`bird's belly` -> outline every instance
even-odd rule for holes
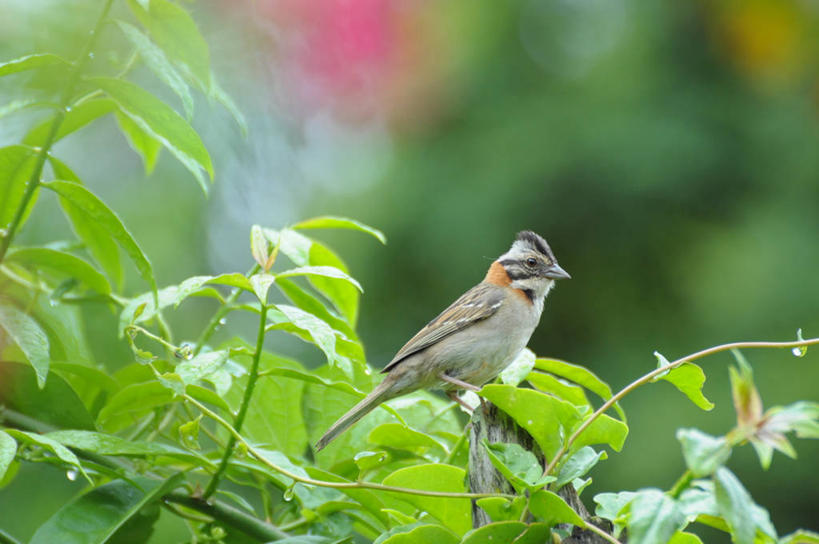
[[[447,375],[479,387],[493,379],[511,363],[527,343],[531,333],[525,330],[505,336],[500,338],[496,335],[487,336],[479,330],[474,330],[475,334],[463,335],[452,337],[448,346],[443,346],[440,353],[430,353],[433,359],[438,359],[435,364]],[[442,381],[438,386],[447,389],[454,389],[452,385]],[[496,340],[487,342],[488,336]],[[441,357],[445,352],[446,358]],[[442,344],[450,339],[445,339]]]

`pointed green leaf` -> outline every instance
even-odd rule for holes
[[[250,277],[249,280],[255,294],[261,304],[263,305],[267,304],[267,295],[270,287],[275,281],[275,276],[264,273],[259,273]]]
[[[819,533],[802,529],[801,529],[783,537],[778,542],[778,544],[819,544]]]
[[[607,455],[605,451],[596,452],[593,448],[587,446],[578,450],[570,456],[561,464],[555,484],[555,488],[559,488],[574,480],[583,476],[602,459],[606,459]]]
[[[586,446],[598,444],[605,444],[610,446],[616,451],[621,451],[628,434],[628,426],[623,422],[613,418],[605,414],[601,414],[581,433],[572,445],[571,451],[576,451]],[[571,431],[573,433],[581,424],[577,424]]]
[[[273,307],[279,312],[268,312],[268,319],[276,324],[268,326],[268,330],[281,329],[289,332],[287,328],[280,325],[291,324],[297,328],[309,334],[316,346],[322,350],[327,358],[328,363],[333,364],[336,360],[336,337],[332,328],[320,319],[294,306],[280,304]]]
[[[512,485],[518,493],[539,489],[548,483],[556,479],[552,476],[543,476],[544,467],[539,462],[533,453],[514,443],[499,443],[489,444],[485,439],[482,444],[486,451],[492,464]]]
[[[146,8],[133,0],[129,0],[129,5],[141,24],[147,28],[154,42],[171,58],[180,65],[186,74],[194,79],[202,91],[207,92],[210,87],[210,62],[208,46],[198,29],[196,23],[186,11],[177,5],[166,0],[151,0]]]
[[[6,258],[6,262],[14,262],[43,269],[50,270],[62,276],[77,279],[88,287],[100,293],[107,294],[111,292],[110,285],[105,277],[84,260],[69,253],[47,248],[21,248],[9,252]]]
[[[36,164],[35,150],[29,147],[21,145],[13,145],[0,148],[0,229],[6,229],[12,221],[21,203],[28,183],[34,171]]]
[[[535,370],[529,373],[526,377],[527,381],[538,390],[552,394],[577,406],[584,406],[590,404],[582,387],[573,384],[549,374]]]
[[[50,360],[49,355],[49,340],[37,322],[28,315],[13,306],[2,304],[0,308],[0,326],[21,350],[35,371],[38,385],[40,389],[44,387],[48,373]]]
[[[296,223],[292,228],[297,229],[346,229],[355,230],[369,234],[379,240],[382,244],[386,244],[386,239],[383,233],[379,230],[358,221],[344,217],[330,216],[320,216]]]
[[[297,276],[321,276],[331,278],[337,278],[348,282],[354,286],[360,291],[363,292],[361,285],[353,278],[343,271],[332,266],[305,266],[283,271],[275,276],[285,278]]]
[[[129,117],[117,111],[116,116],[117,122],[121,132],[124,134],[131,148],[142,157],[145,173],[147,175],[152,173],[156,165],[161,149],[162,144],[157,140],[151,136]]]
[[[692,363],[685,363],[671,370],[660,378],[673,384],[676,388],[687,396],[692,402],[703,410],[710,411],[715,406],[702,394],[702,388],[705,382],[706,377],[703,371],[699,366]]]
[[[141,276],[151,287],[154,292],[157,288],[151,264],[133,237],[116,214],[105,205],[99,198],[79,184],[63,181],[54,181],[42,184],[67,200],[86,215],[88,219],[100,230],[106,232],[129,256],[136,266]]]
[[[75,233],[84,244],[86,249],[105,272],[109,279],[120,289],[123,281],[123,272],[120,261],[120,256],[115,242],[105,231],[101,231],[89,216],[68,200],[60,197],[60,204]],[[48,158],[57,179],[74,182],[82,185],[81,181],[71,169],[61,161],[50,155]]]
[[[556,359],[538,358],[535,363],[535,368],[541,371],[550,373],[556,376],[575,383],[582,386],[591,391],[604,400],[608,401],[613,395],[610,386],[586,368],[564,361]],[[625,414],[619,404],[615,402],[614,406],[621,420],[626,421]]]
[[[6,429],[8,434],[17,439],[18,442],[24,442],[37,445],[53,453],[57,458],[65,463],[74,467],[87,479],[91,482],[89,478],[76,455],[67,448],[55,441],[43,435],[36,433],[23,431],[15,429]]]
[[[508,543],[517,542],[516,539],[526,531],[528,526],[524,523],[519,521],[502,521],[489,524],[469,531],[464,537],[460,544],[477,544]]]
[[[32,368],[22,363],[2,362],[0,366],[0,398],[5,406],[49,425],[89,430],[94,428],[94,421],[76,392],[59,374],[51,373],[44,387],[38,387],[37,376]]]
[[[728,468],[720,467],[716,472],[714,477],[715,495],[719,512],[729,525],[734,542],[738,544],[753,544],[756,531],[756,524],[753,517],[753,510],[756,505],[747,491],[734,474]]]
[[[244,115],[228,93],[221,87],[212,72],[210,78],[211,84],[210,93],[210,97],[222,105],[230,114],[239,128],[243,137],[247,139],[248,133],[248,125]]]
[[[724,437],[713,437],[696,429],[678,429],[677,438],[681,443],[686,464],[694,476],[698,478],[711,475],[730,458],[732,449]]]
[[[90,82],[104,91],[116,101],[121,111],[149,135],[162,143],[195,177],[206,194],[209,188],[200,171],[205,170],[212,180],[214,174],[210,156],[199,136],[187,121],[166,104],[148,92],[129,82],[111,78],[93,78]]]
[[[541,448],[547,458],[552,458],[561,447],[570,430],[576,426],[581,420],[580,414],[574,405],[551,396],[534,390],[517,388],[509,385],[491,384],[483,387],[479,394],[493,403],[513,418],[518,424],[529,432]]]
[[[116,102],[106,98],[100,98],[86,101],[67,110],[55,136],[55,142],[85,126],[95,120],[115,110]],[[44,145],[54,122],[54,118],[49,118],[30,130],[26,135],[23,141],[24,144],[36,147],[40,147]]]
[[[681,526],[684,522],[684,516],[677,502],[667,495],[658,490],[642,490],[636,494],[631,502],[628,520],[629,544],[654,544],[668,542],[672,536]]]
[[[439,525],[424,524],[420,521],[419,524],[401,527],[396,527],[376,540],[374,544],[427,544],[431,543],[440,544],[459,544],[459,538],[451,531],[446,528]]]
[[[383,480],[383,484],[392,486],[426,490],[430,491],[465,492],[464,480],[466,475],[463,469],[449,465],[441,464],[422,464],[399,469],[388,476]],[[445,526],[459,535],[462,535],[472,528],[470,499],[432,497],[426,496],[401,494],[397,497],[425,511],[437,519]]]
[[[581,517],[558,495],[545,489],[541,489],[532,494],[530,501],[530,510],[534,515],[548,525],[555,525],[561,523],[569,523],[581,528],[585,527],[585,523]]]
[[[170,87],[173,92],[181,99],[187,119],[193,115],[193,99],[187,84],[168,58],[163,50],[153,43],[150,38],[133,25],[121,20],[115,21],[122,32],[135,48],[141,58],[152,72],[161,80]]]
[[[442,444],[432,436],[399,423],[384,423],[374,428],[368,436],[368,441],[372,444],[383,447],[409,451],[417,455],[422,456],[430,452],[442,459],[446,456],[446,450]]]
[[[489,497],[477,499],[476,504],[488,514],[493,521],[518,520],[527,504],[527,497],[520,496],[512,500],[501,497]]]
[[[8,469],[15,457],[17,450],[17,443],[9,434],[0,430],[0,481],[2,481]]]
[[[25,56],[15,59],[0,63],[0,77],[10,74],[19,72],[57,64],[62,64],[68,66],[72,65],[68,61],[56,55],[48,53],[40,53]]]
[[[52,544],[58,542],[62,544],[101,544],[108,541],[116,531],[148,505],[158,500],[165,493],[173,489],[181,480],[183,474],[178,474],[166,480],[155,480],[140,476],[131,477],[127,482],[123,480],[115,480],[95,488],[71,501],[60,509],[39,528],[31,539],[30,544]]]
[[[679,531],[674,534],[668,544],[703,544],[700,538],[696,534],[685,532]]]

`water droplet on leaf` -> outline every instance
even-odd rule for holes
[[[797,357],[803,357],[806,351],[806,348],[802,347],[796,347],[792,348],[792,354]]]
[[[294,488],[294,486],[291,486],[284,492],[283,497],[284,500],[289,502],[290,501],[294,498],[295,493]]]
[[[71,469],[66,472],[66,476],[69,481],[75,481],[78,475],[77,471],[73,469]]]

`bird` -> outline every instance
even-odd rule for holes
[[[381,371],[387,376],[367,396],[336,421],[315,444],[317,453],[374,408],[384,402],[420,389],[441,389],[452,399],[464,405],[456,393],[460,390],[475,391],[501,373],[525,347],[540,320],[545,299],[557,280],[570,279],[570,275],[560,267],[547,241],[533,231],[527,230],[518,233],[509,250],[492,262],[483,280],[466,292],[413,336]]]

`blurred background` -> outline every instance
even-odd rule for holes
[[[247,240],[252,223],[276,228],[316,214],[351,216],[385,231],[387,247],[353,233],[317,233],[340,253],[365,288],[358,326],[372,365],[380,368],[414,332],[481,277],[493,258],[505,251],[519,229],[532,229],[545,236],[572,279],[558,285],[530,345],[537,353],[586,365],[617,389],[655,366],[654,349],[672,359],[715,344],[738,340],[784,340],[819,335],[819,3],[812,0],[723,0],[645,3],[634,0],[403,1],[399,0],[203,0],[181,3],[192,12],[209,44],[215,74],[250,122],[246,139],[223,109],[199,96],[193,122],[212,154],[217,173],[210,199],[205,198],[188,173],[166,152],[148,177],[109,117],[62,141],[55,150],[124,220],[153,261],[160,285],[174,284],[191,275],[247,270],[251,263]],[[704,391],[717,407],[705,414],[665,382],[641,389],[623,401],[632,431],[625,448],[594,471],[594,483],[582,495],[589,504],[594,493],[654,486],[667,490],[685,469],[674,429],[689,426],[720,435],[734,424],[728,379],[729,354],[701,361],[709,378]],[[801,526],[819,531],[818,444],[796,440],[797,461],[779,455],[764,473],[749,445],[735,453],[730,465],[783,534]],[[0,0],[0,61],[38,50],[74,56],[100,9],[98,0]],[[747,352],[766,407],[819,397],[819,349],[797,359],[785,350]],[[100,307],[101,320],[89,315],[88,327],[98,359],[115,368],[131,358],[124,343],[116,339],[114,320]],[[42,198],[18,242],[40,243],[70,236],[55,206]],[[194,338],[211,309],[207,301],[191,301],[171,317],[179,338]],[[44,91],[53,83],[44,78],[16,76],[0,80],[0,104]],[[39,521],[71,494],[49,484],[48,496],[32,492],[30,503],[14,505]],[[33,112],[0,118],[0,146],[18,142],[40,114]],[[115,32],[107,32],[95,62],[121,62],[124,50]],[[133,76],[181,111],[181,103],[144,69]],[[253,326],[236,319],[219,334],[249,336]],[[9,489],[0,491],[0,517],[10,513]],[[129,294],[144,290],[135,274],[126,282]],[[703,530],[705,542],[728,542],[720,533]],[[116,1],[114,15],[127,15],[127,7]],[[283,352],[302,349],[282,340]]]

